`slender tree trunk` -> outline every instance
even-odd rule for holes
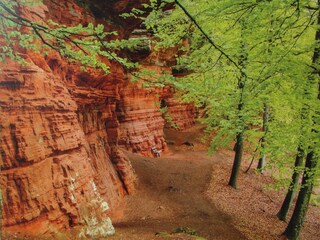
[[[293,214],[287,227],[284,232],[284,235],[290,240],[295,240],[299,239],[300,232],[305,216],[307,212],[312,191],[315,178],[314,174],[317,168],[317,164],[319,157],[315,152],[314,145],[311,145],[308,153],[306,159],[302,182],[302,186],[300,190]],[[317,20],[317,24],[318,28],[315,35],[315,47],[312,62],[316,70],[312,72],[310,77],[308,80],[311,87],[316,87],[318,91],[316,99],[319,101],[320,99],[320,84],[319,79],[320,73],[319,71],[320,49],[319,43],[320,39],[320,12],[318,12]],[[314,133],[320,133],[315,129],[317,129],[316,122],[314,122],[311,131]],[[318,118],[320,114],[318,110],[319,109],[315,109],[315,114]],[[320,4],[320,0],[318,0],[317,5],[319,8]],[[313,143],[313,139],[311,138],[311,143]]]
[[[264,134],[261,140],[261,150],[262,154],[259,159],[257,169],[260,173],[263,173],[264,169],[263,169],[265,165],[266,154],[264,153],[263,153],[265,146],[265,140],[268,129],[268,126],[267,126],[269,119],[269,107],[266,102],[265,104],[264,102],[264,106],[263,123],[263,130]]]
[[[260,156],[258,163],[257,170],[261,173],[265,172],[264,171],[264,169],[266,157],[265,153],[263,153],[262,156]],[[264,140],[265,139],[262,139],[262,144]]]
[[[232,170],[228,185],[229,184],[232,187],[236,189],[237,187],[237,183],[238,175],[240,170],[243,152],[244,132],[245,134],[243,115],[242,117],[243,105],[243,96],[245,81],[245,76],[242,75],[239,80],[238,87],[240,90],[240,98],[238,106],[238,117],[241,121],[241,131],[238,132],[236,136],[236,140],[234,148],[235,154]]]
[[[237,181],[242,159],[243,149],[244,131],[241,131],[241,132],[237,134],[235,146],[234,148],[235,154],[232,171],[229,181],[229,185],[236,189],[237,187]]]
[[[239,90],[240,88],[240,98],[238,106],[238,118],[240,119],[241,125],[241,130],[237,133],[236,138],[236,140],[234,148],[235,154],[231,175],[228,184],[232,187],[236,189],[237,187],[237,181],[241,165],[242,157],[243,153],[244,133],[245,133],[244,122],[242,114],[243,108],[243,97],[245,82],[246,76],[242,75],[239,80],[238,87]],[[240,63],[243,63],[244,59],[243,61]]]
[[[277,214],[278,218],[283,221],[286,221],[286,218],[292,202],[295,192],[297,189],[298,184],[300,175],[299,170],[299,168],[303,166],[304,154],[304,152],[301,146],[299,146],[298,149],[297,156],[296,154],[295,167],[292,175],[292,179],[288,188],[288,190],[286,196],[278,213]]]
[[[240,76],[238,80],[238,89],[240,93],[240,96],[237,110],[238,110],[237,116],[240,121],[240,126],[241,130],[237,133],[236,138],[236,142],[234,147],[235,155],[231,175],[229,181],[229,185],[236,189],[237,187],[237,183],[238,175],[240,170],[243,152],[243,147],[245,128],[245,124],[243,116],[244,100],[244,90],[247,77],[245,73],[247,62],[248,55],[247,50],[247,43],[242,40],[240,49],[241,51],[239,58],[239,65],[242,71]],[[247,27],[245,20],[241,19],[240,22],[242,30],[245,30]],[[243,37],[244,31],[241,31],[241,37]]]
[[[247,76],[244,70],[246,65],[245,63],[247,59],[246,45],[243,41],[242,46],[242,53],[239,59],[239,64],[232,59],[229,55],[225,53],[223,49],[218,46],[201,27],[196,20],[178,0],[175,0],[175,2],[182,10],[191,21],[192,21],[202,34],[216,50],[236,67],[240,71],[241,75],[238,84],[238,89],[240,89],[240,100],[238,106],[238,115],[242,125],[243,129],[238,133],[236,137],[235,152],[235,156],[232,173],[228,184],[235,188],[236,188],[237,177],[240,169],[242,154],[243,150],[244,126],[244,122],[241,113],[242,108],[243,104],[243,96],[245,81]],[[241,26],[246,27],[241,17]]]
[[[299,239],[300,232],[305,216],[307,212],[310,199],[313,187],[314,173],[317,163],[317,158],[314,157],[314,153],[310,152],[306,157],[305,170],[303,175],[302,186],[300,190],[295,208],[293,214],[287,227],[284,234],[289,240],[295,240]]]

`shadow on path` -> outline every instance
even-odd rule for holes
[[[109,239],[147,240],[158,239],[197,239],[184,236],[173,235],[170,237],[163,237],[154,235],[158,232],[166,232],[170,233],[179,227],[186,227],[196,230],[200,236],[210,240],[233,240],[247,239],[232,225],[231,218],[214,207],[206,198],[204,194],[209,184],[213,165],[212,161],[212,157],[208,157],[205,151],[175,151],[174,153],[168,154],[158,158],[149,158],[127,153],[130,159],[138,177],[138,185],[136,193],[128,197],[127,201],[127,205],[122,219],[113,219],[117,234]]]

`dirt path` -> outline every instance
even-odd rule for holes
[[[269,174],[256,174],[253,168],[247,175],[243,173],[249,162],[245,158],[239,178],[239,190],[231,189],[227,184],[234,155],[233,151],[225,150],[217,152],[210,158],[207,154],[207,146],[201,143],[202,126],[195,126],[187,131],[179,132],[170,130],[165,132],[165,137],[170,146],[170,151],[164,154],[159,158],[149,158],[127,153],[139,179],[136,193],[127,198],[127,203],[122,217],[112,218],[116,231],[116,235],[109,238],[113,240],[151,240],[156,239],[193,240],[234,240],[244,239],[249,240],[284,240],[282,235],[287,223],[277,220],[276,214],[281,205],[285,191],[272,191],[264,188],[275,181]],[[301,239],[318,240],[318,230],[320,226],[320,207],[310,206],[301,234]],[[195,231],[203,238],[192,236],[188,234],[172,234],[178,227]]]
[[[186,234],[174,234],[165,237],[155,234],[162,232],[170,233],[179,227],[191,229],[197,231],[199,236],[203,237],[209,240],[228,239],[247,239],[232,225],[230,217],[215,208],[208,200],[205,195],[211,177],[213,164],[212,157],[208,157],[205,151],[186,151],[182,149],[176,151],[175,147],[171,147],[171,152],[159,158],[147,158],[128,153],[139,180],[138,188],[136,193],[127,199],[127,205],[122,219],[113,219],[117,234],[109,239],[135,240],[168,239],[198,239]]]

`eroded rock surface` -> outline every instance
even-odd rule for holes
[[[122,151],[121,147],[145,155],[151,155],[150,147],[155,145],[159,149],[166,150],[166,144],[163,135],[164,120],[160,108],[160,102],[165,90],[160,88],[142,88],[141,84],[129,82],[130,76],[118,63],[104,60],[110,67],[110,74],[106,75],[101,71],[92,69],[84,73],[78,64],[68,62],[55,52],[49,52],[46,57],[29,51],[24,53],[24,58],[29,63],[25,66],[9,60],[5,63],[0,63],[0,143],[1,183],[3,202],[3,228],[5,235],[9,238],[15,233],[19,233],[23,236],[40,236],[46,234],[54,234],[66,231],[75,226],[82,226],[73,238],[105,236],[114,232],[109,215],[121,202],[125,195],[134,191],[135,177],[130,161]],[[20,9],[21,15],[31,20],[50,19],[63,24],[74,24],[102,21],[73,0],[58,1],[47,0],[44,5]],[[193,120],[192,109],[185,105],[180,105],[167,100],[170,110],[182,129],[190,125]],[[166,54],[156,54],[150,52],[144,55],[145,67],[155,68],[160,72],[165,69],[170,70],[169,62],[165,62]],[[112,1],[112,8],[104,12],[130,8],[131,1]],[[125,28],[120,28],[120,36],[126,36]],[[115,25],[106,25],[106,29],[116,29]]]
[[[47,72],[35,65],[29,64],[25,66],[12,63],[3,65],[0,77],[1,113],[1,180],[3,203],[3,218],[2,223],[9,232],[26,231],[31,235],[40,235],[48,231],[47,224],[52,225],[52,232],[66,229],[77,224],[85,224],[85,219],[92,216],[83,214],[91,202],[95,203],[96,215],[107,220],[106,210],[108,205],[116,205],[125,193],[123,189],[122,182],[105,149],[101,148],[104,156],[97,157],[92,152],[89,139],[83,129],[85,124],[80,119],[77,104],[59,78],[51,72]],[[34,224],[41,221],[43,227],[28,228],[28,223]],[[102,143],[97,141],[97,146]]]

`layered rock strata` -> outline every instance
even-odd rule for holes
[[[119,144],[124,146],[128,150],[148,156],[152,156],[151,147],[154,146],[160,150],[165,151],[167,147],[163,134],[163,129],[165,122],[159,108],[159,96],[156,89],[147,89],[142,87],[141,85],[129,83],[124,89],[123,94],[118,113],[118,117],[120,122],[120,129],[121,133],[120,137]],[[157,91],[160,92],[161,89]]]
[[[166,125],[164,125],[168,128],[174,128],[178,130],[184,130],[189,128],[195,124],[195,108],[193,103],[181,103],[174,99],[174,97],[169,97],[161,100],[161,105],[167,109],[164,113],[163,116],[166,121]]]
[[[13,64],[3,65],[0,77],[1,113],[1,180],[3,204],[3,218],[2,223],[6,230],[26,232],[31,235],[40,235],[48,231],[47,224],[51,226],[52,232],[65,230],[77,224],[89,226],[85,220],[98,216],[108,222],[106,211],[109,205],[114,206],[124,195],[123,180],[119,178],[119,174],[116,169],[117,162],[113,163],[107,151],[108,142],[104,139],[105,134],[96,134],[100,141],[90,145],[91,141],[86,131],[82,130],[88,125],[86,120],[80,120],[79,108],[66,87],[61,83],[61,79],[53,74],[31,64],[24,66]],[[36,222],[44,228],[27,228]],[[91,203],[96,211],[94,215],[88,209]],[[98,130],[99,126],[96,122],[94,127]],[[92,152],[94,147],[97,152]],[[123,161],[127,161],[124,157]]]
[[[153,145],[162,150],[166,150],[166,144],[163,135],[164,120],[160,108],[160,101],[165,98],[170,110],[182,129],[188,126],[191,120],[183,121],[184,117],[192,119],[191,108],[172,102],[162,88],[143,88],[140,83],[130,83],[131,76],[118,63],[104,60],[110,67],[110,75],[105,75],[102,71],[91,69],[84,73],[78,64],[70,63],[53,51],[44,56],[28,51],[23,53],[27,65],[12,62],[0,63],[0,148],[1,182],[3,205],[3,230],[8,238],[19,231],[24,236],[40,236],[46,234],[56,234],[67,231],[72,227],[80,226],[80,230],[72,238],[105,236],[114,232],[109,216],[126,194],[133,192],[135,183],[135,175],[129,160],[124,154],[120,147],[145,155],[151,155],[150,149]],[[96,21],[93,14],[72,0],[55,1],[47,0],[44,5],[20,9],[20,14],[30,20],[51,19],[62,24],[85,24]],[[164,53],[157,53],[145,50],[142,62],[144,67],[156,69],[159,74],[164,71],[169,71],[173,60]],[[112,7],[105,12],[129,8],[133,1],[110,1]],[[128,34],[124,28],[120,26],[105,25],[106,29],[117,29],[122,37]]]
[[[4,236],[9,238],[16,233],[31,237],[64,232],[74,226],[82,226],[73,238],[105,236],[114,232],[109,216],[110,210],[117,206],[125,195],[133,191],[135,179],[134,172],[128,159],[118,147],[119,129],[119,122],[116,115],[116,102],[120,100],[119,87],[123,82],[123,72],[119,66],[110,64],[111,74],[107,76],[100,71],[82,72],[77,64],[70,64],[53,51],[45,57],[31,52],[24,52],[26,66],[9,61],[0,64],[0,100],[1,116],[0,127],[1,179],[3,210],[3,217],[2,221]],[[71,1],[58,2],[47,1],[47,6],[20,10],[21,15],[33,20],[44,17],[68,24],[88,20],[92,21],[92,17]],[[70,9],[78,14],[69,14]]]

